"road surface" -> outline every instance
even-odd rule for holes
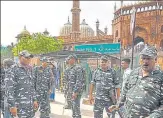
[[[64,114],[65,115],[62,115],[63,107],[65,99],[64,100],[64,95],[62,93],[58,92],[56,92],[56,95],[55,102],[51,102],[51,112],[50,117],[53,118],[72,118],[71,115],[72,111],[71,113],[71,110],[69,110],[65,109]],[[85,105],[81,103],[81,112],[82,118],[93,118],[93,106],[89,105]],[[104,118],[108,118],[107,117],[105,110],[104,111]],[[39,118],[39,112],[36,113],[36,118]],[[117,115],[116,118],[119,118]],[[1,118],[3,118],[2,115]],[[82,103],[82,100],[81,101]]]

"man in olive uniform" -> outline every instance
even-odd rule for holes
[[[68,96],[71,96],[72,112],[72,117],[75,118],[81,118],[80,106],[80,102],[82,93],[82,91],[84,84],[84,71],[82,67],[76,63],[77,61],[77,57],[74,53],[73,55],[69,55],[67,59],[70,66],[69,69],[68,82],[67,87],[68,85],[68,93],[67,91]]]
[[[147,46],[147,47],[143,49],[141,53],[140,52],[141,67],[136,69],[132,71],[127,80],[123,91],[123,95],[117,107],[118,108],[122,105],[124,104],[125,110],[125,118],[163,118],[163,73],[162,71],[157,69],[155,65],[155,64],[157,60],[157,51],[154,47],[150,46]],[[109,108],[112,110],[113,106],[112,108]]]
[[[32,76],[32,69],[30,65],[29,66],[30,58],[31,54],[26,50],[25,50],[19,53],[19,63],[12,66],[11,69],[7,70],[5,74],[5,82],[7,89],[5,93],[7,93],[7,99],[9,110],[12,116],[17,116],[20,118],[32,118],[35,116],[34,111],[35,108],[36,110],[38,106],[37,102],[36,95],[34,88],[34,82]]]
[[[37,65],[34,69],[34,73],[35,87],[37,95],[37,97],[40,108],[39,110],[41,115],[40,114],[40,118],[50,118],[49,113],[50,115],[50,102],[49,98],[51,90],[52,85],[54,78],[53,73],[51,69],[47,64],[47,60],[45,57],[39,61],[42,61],[42,65],[37,67]]]
[[[108,57],[106,56],[102,56],[101,59],[101,67],[94,71],[92,78],[92,81],[90,87],[90,92],[89,99],[91,103],[93,99],[92,94],[95,85],[96,87],[96,91],[95,89],[96,95],[95,95],[94,112],[94,118],[103,118],[103,113],[104,107],[107,113],[108,117],[109,118],[111,118],[111,114],[108,110],[109,106],[113,105],[116,99],[115,98],[113,99],[114,94],[116,88],[117,94],[118,99],[120,95],[120,89],[119,80],[116,76],[116,71],[110,68],[110,61]],[[116,117],[114,115],[116,114],[112,113],[112,118]]]

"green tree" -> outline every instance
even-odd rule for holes
[[[50,36],[40,33],[35,33],[30,36],[27,36],[20,38],[18,43],[17,43],[13,49],[13,52],[16,57],[20,51],[24,50],[28,50],[30,53],[35,54],[41,54],[57,51],[62,49],[63,47],[63,40],[61,39],[55,39],[54,37]]]

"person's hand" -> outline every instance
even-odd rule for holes
[[[90,104],[93,104],[94,100],[92,94],[91,96],[90,94],[89,99]]]
[[[33,106],[34,104],[34,109],[38,109],[38,102],[36,101],[34,101]]]
[[[116,105],[113,105],[108,108],[109,112],[113,112],[114,110],[118,110],[120,108]]]
[[[47,92],[50,94],[51,94],[51,89]]]
[[[10,107],[10,111],[13,116],[17,116],[17,108],[16,107],[12,107],[11,109]]]
[[[72,99],[75,100],[76,99],[78,94],[77,93],[73,93],[72,95]]]

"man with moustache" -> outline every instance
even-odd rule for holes
[[[155,64],[157,60],[157,51],[154,47],[150,46],[148,46],[144,48],[140,54],[141,63],[141,67],[136,69],[132,71],[130,75],[129,75],[124,87],[123,94],[119,103],[117,106],[114,106],[110,107],[110,109],[111,111],[115,109],[117,109],[124,104],[125,110],[125,118],[163,118],[163,73],[162,71],[157,69],[155,65]]]
[[[90,87],[90,92],[89,99],[91,104],[93,99],[92,93],[95,85],[96,87],[96,91],[95,89],[96,95],[95,95],[94,112],[94,118],[103,118],[103,113],[104,107],[107,113],[108,117],[109,118],[113,118],[115,117],[115,113],[110,113],[108,110],[109,107],[114,104],[115,100],[115,98],[113,99],[115,89],[116,89],[116,93],[118,98],[116,99],[118,99],[120,95],[120,91],[119,78],[117,78],[116,73],[116,71],[110,68],[110,59],[106,56],[102,56],[100,62],[101,60],[101,64],[99,69],[95,70],[92,76],[92,79]]]
[[[29,65],[30,59],[31,54],[26,50],[23,50],[23,51],[19,53],[19,63],[12,66],[5,74],[5,81],[7,88],[8,86],[7,93],[7,99],[9,110],[12,116],[14,117],[18,116],[20,118],[34,118],[35,114],[34,113],[34,109],[37,109],[38,105],[37,103],[36,94],[34,88],[34,84],[32,76],[32,67]]]

